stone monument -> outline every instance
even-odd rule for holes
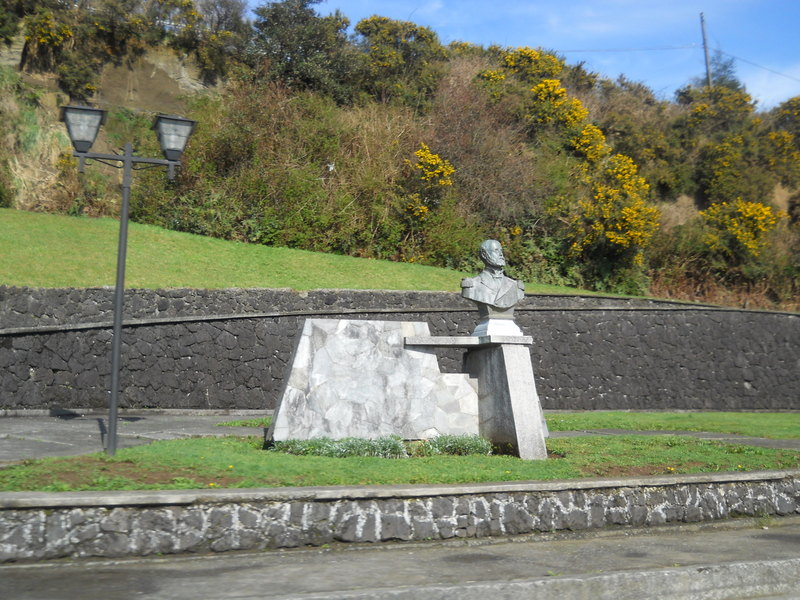
[[[265,440],[359,437],[370,438],[396,434],[406,439],[425,439],[444,434],[479,434],[503,450],[527,459],[546,459],[546,429],[536,389],[529,350],[532,340],[514,323],[514,307],[524,296],[523,284],[502,274],[505,261],[499,241],[486,240],[478,252],[486,267],[478,276],[462,280],[462,295],[477,304],[480,320],[471,336],[440,337],[430,336],[427,323],[336,319],[307,319],[296,346],[290,372]],[[433,347],[465,348],[465,373],[446,374],[440,372]]]
[[[532,338],[524,335],[514,321],[514,307],[524,296],[524,284],[503,275],[505,261],[500,243],[496,240],[487,240],[481,244],[479,255],[486,267],[477,277],[462,279],[462,295],[477,304],[480,321],[470,337],[406,338],[406,346],[466,347],[464,363],[466,372],[478,381],[479,414],[479,433],[501,449],[512,451],[523,459],[543,459],[547,457],[545,442],[547,430],[535,385],[532,364],[528,347],[532,345]]]

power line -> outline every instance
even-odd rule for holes
[[[695,49],[702,46],[696,43],[677,46],[671,46],[640,48],[608,48],[558,50],[556,51],[563,54],[576,53],[613,53],[636,52],[664,51],[675,50]],[[800,78],[784,73],[778,71],[724,51],[717,48],[716,51],[735,59],[780,76],[796,81],[800,82]]]
[[[697,44],[694,43],[685,45],[642,48],[616,48],[594,49],[557,50],[561,53],[585,53],[626,52],[644,52],[653,51],[676,50],[689,49],[698,48]]]
[[[748,60],[718,49],[717,51],[730,57],[735,59],[778,75],[795,81],[800,82],[800,78],[795,77],[758,64],[754,62]]]

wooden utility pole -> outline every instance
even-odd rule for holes
[[[712,79],[707,39],[704,15],[701,11],[700,15],[700,19],[702,35],[703,47],[705,59],[706,73],[706,83],[709,88],[712,87]]]

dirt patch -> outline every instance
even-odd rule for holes
[[[663,202],[658,205],[662,215],[661,219],[664,230],[669,230],[679,225],[683,225],[697,216],[698,212],[694,199],[687,195],[681,195],[673,202]]]
[[[69,462],[54,462],[49,464],[46,472],[32,474],[28,480],[31,485],[45,485],[60,484],[76,489],[99,485],[114,487],[113,482],[118,482],[121,488],[127,482],[134,486],[153,487],[164,485],[172,485],[179,481],[187,483],[194,482],[194,487],[233,487],[240,482],[243,478],[228,475],[212,474],[193,467],[145,468],[132,462],[125,461],[121,462],[95,457],[70,458]]]

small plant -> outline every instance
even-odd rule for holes
[[[423,441],[414,448],[414,456],[452,455],[465,456],[468,455],[490,455],[492,452],[492,446],[489,441],[476,435],[442,435],[435,438]]]
[[[387,436],[375,439],[345,438],[336,440],[328,438],[319,438],[308,440],[290,440],[275,442],[271,449],[280,452],[297,455],[307,455],[344,458],[356,456],[390,458],[427,457],[441,455],[455,455],[459,456],[476,455],[491,455],[492,447],[489,441],[474,435],[443,435],[429,440],[404,442],[399,436]]]
[[[765,512],[761,512],[754,520],[756,527],[763,529],[768,529],[772,525],[774,520],[772,515]]]
[[[408,454],[405,446],[401,438],[397,436],[388,436],[375,439],[352,438],[344,438],[336,440],[329,438],[319,438],[307,440],[290,440],[275,442],[271,450],[289,454],[300,455],[320,456],[336,458],[355,457],[407,458]]]

